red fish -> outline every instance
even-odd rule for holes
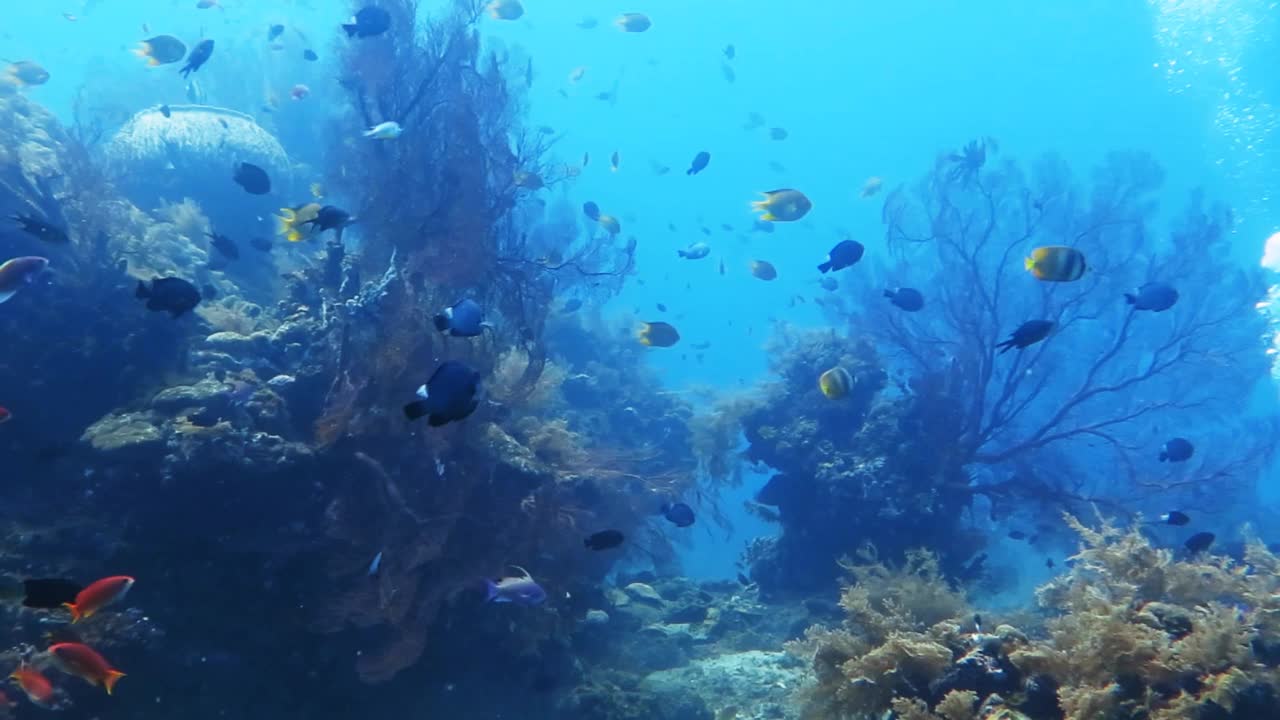
[[[11,673],[10,679],[15,680],[31,702],[42,707],[51,707],[54,703],[54,689],[51,683],[44,675],[34,668],[23,666]]]
[[[88,646],[78,643],[59,643],[49,647],[49,653],[62,671],[76,676],[95,686],[103,686],[108,694],[112,694],[115,683],[126,674],[118,671],[100,654]]]
[[[103,608],[123,598],[131,588],[135,582],[134,578],[127,576],[112,576],[95,581],[77,594],[74,603],[64,603],[65,607],[71,610],[73,623],[90,617]]]
[[[0,405],[0,424],[7,422],[12,419],[12,413],[6,408]]]

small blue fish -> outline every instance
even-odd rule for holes
[[[411,421],[427,416],[430,427],[437,427],[466,418],[477,408],[480,400],[480,374],[463,364],[455,361],[447,361],[439,366],[428,382],[419,388],[417,394],[421,399],[407,404],[404,408],[405,416]]]
[[[463,299],[451,307],[446,308],[440,313],[434,316],[433,321],[437,330],[455,337],[473,337],[481,335],[485,327],[492,328],[491,324],[484,321],[484,309],[472,299]]]
[[[526,570],[517,566],[511,566],[523,575],[503,578],[495,582],[486,579],[487,596],[485,602],[506,603],[513,603],[525,606],[534,606],[539,605],[545,601],[547,596],[545,590],[541,588]]]
[[[383,552],[379,551],[374,557],[369,566],[367,574],[372,577],[378,574],[383,556]]]

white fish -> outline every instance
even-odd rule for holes
[[[385,140],[398,138],[402,134],[403,130],[399,123],[394,121],[387,121],[374,126],[364,133],[364,137],[379,140]]]

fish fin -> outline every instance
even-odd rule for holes
[[[125,673],[113,669],[108,671],[106,676],[102,681],[108,695],[112,694],[115,685],[119,679],[125,676]]]
[[[15,293],[14,291],[5,291],[0,293],[0,304],[1,304],[12,298]]]
[[[1126,302],[1130,305],[1135,305],[1137,298],[1134,294],[1130,293],[1125,293],[1124,295]]]
[[[523,574],[523,577],[527,578],[532,579],[531,575],[527,570],[520,566],[512,565],[508,567],[515,569],[519,571]]]
[[[429,391],[427,385],[423,384],[416,390],[416,394],[423,399],[427,399],[429,396]]]
[[[769,212],[767,212],[762,216],[761,215],[760,220],[771,222],[776,221],[778,218]]]
[[[425,400],[410,402],[404,406],[404,412],[408,420],[416,420],[428,415],[430,411]]]
[[[287,208],[283,208],[279,211],[283,214],[276,216],[277,234],[282,235],[290,235],[293,230],[296,219],[296,213],[292,210]]]
[[[832,263],[829,261],[817,265],[817,269],[824,274],[830,271],[832,267]]]
[[[347,23],[342,25],[342,28],[346,31],[348,38],[354,37],[358,31],[358,25],[354,23]]]
[[[893,291],[889,290],[886,289],[883,293],[884,297],[891,298],[895,297],[895,293]]]
[[[72,603],[63,603],[63,607],[69,610],[72,616],[72,625],[80,621],[81,620],[86,619],[93,614],[82,612],[76,604]]]
[[[428,418],[428,425],[431,427],[441,427],[447,424],[450,420],[450,419],[442,415],[431,414]]]

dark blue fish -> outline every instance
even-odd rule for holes
[[[1181,437],[1176,437],[1169,440],[1165,443],[1159,456],[1160,462],[1184,462],[1190,459],[1194,453],[1194,445],[1188,440]]]
[[[248,194],[261,195],[269,193],[271,189],[271,183],[269,175],[261,167],[245,162],[241,162],[236,166],[233,176],[233,181],[244,189]]]
[[[1216,537],[1213,533],[1207,532],[1200,532],[1192,536],[1184,543],[1184,547],[1193,555],[1205,552],[1215,541]]]
[[[837,243],[828,254],[826,261],[818,265],[819,272],[825,273],[840,270],[856,264],[863,256],[865,249],[862,243],[849,239]],[[772,223],[766,223],[771,229]]]
[[[1162,312],[1172,307],[1177,301],[1179,296],[1177,290],[1165,283],[1159,282],[1152,282],[1144,285],[1135,292],[1125,294],[1125,299],[1136,310],[1149,310],[1155,312]]]
[[[916,312],[922,309],[924,305],[924,299],[922,294],[918,290],[911,288],[900,288],[896,291],[884,290],[884,296],[890,298],[891,303],[902,310],[909,312]]]
[[[10,218],[20,224],[23,231],[45,242],[56,244],[68,243],[70,239],[65,231],[31,215],[14,215]]]
[[[624,542],[625,538],[624,534],[617,530],[604,530],[595,533],[584,539],[584,546],[589,549],[597,551],[615,548],[619,546]]]
[[[282,35],[285,29],[284,24],[274,24],[269,27],[268,36],[268,42],[272,42]]]
[[[453,421],[460,421],[472,414],[479,404],[480,374],[463,364],[453,360],[441,364],[427,382],[417,390],[417,394],[422,399],[406,404],[403,411],[410,421],[427,416],[430,427],[439,427]]]
[[[588,201],[583,204],[583,212],[585,216],[594,221],[598,221],[600,217],[600,211],[598,205],[594,202]]]
[[[1191,522],[1191,518],[1186,514],[1182,512],[1174,510],[1160,516],[1159,521],[1162,524],[1166,524],[1179,527],[1187,525]]]
[[[485,327],[493,327],[488,323],[484,322],[484,309],[472,299],[463,299],[451,307],[447,308],[434,316],[433,321],[437,330],[455,337],[473,337],[481,335]]]
[[[996,345],[1001,354],[1015,348],[1020,350],[1043,340],[1047,337],[1056,325],[1054,321],[1044,320],[1031,320],[1020,325],[1011,335],[1009,339]]]
[[[689,169],[686,172],[687,175],[695,175],[702,170],[706,168],[710,160],[710,153],[703,151],[698,153],[694,158]]]
[[[175,277],[154,278],[149,285],[142,281],[138,282],[135,294],[137,298],[147,300],[146,307],[152,311],[167,311],[175,318],[195,308],[201,300],[201,293],[191,282]]]
[[[310,62],[314,62],[318,60],[318,55],[313,50],[309,49],[305,49],[303,53],[303,58]]]
[[[376,36],[386,32],[390,28],[391,19],[390,14],[384,9],[374,6],[366,6],[355,14],[348,23],[342,25],[348,36],[364,38]]]
[[[203,39],[192,50],[188,56],[186,64],[180,71],[185,78],[191,73],[200,69],[210,58],[214,49],[214,41],[211,39]]]
[[[210,245],[228,259],[235,260],[239,259],[240,255],[238,248],[235,242],[228,237],[224,235],[216,233],[205,233],[211,240]]]
[[[172,112],[170,106],[166,104],[161,105],[159,109],[162,115],[166,118],[171,118]]]
[[[310,224],[315,225],[317,230],[321,232],[332,229],[339,230],[355,221],[349,213],[335,206],[327,205],[319,210],[316,217],[301,224]]]
[[[678,527],[687,527],[694,524],[696,518],[694,512],[691,507],[684,503],[676,503],[672,504],[664,504],[661,508],[661,512],[666,519]]]

